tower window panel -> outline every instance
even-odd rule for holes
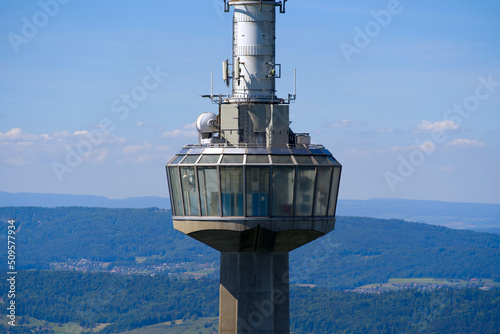
[[[200,191],[201,211],[202,216],[219,216],[219,195],[218,178],[217,169],[214,167],[199,167],[198,170],[198,178],[200,187]]]
[[[293,162],[290,155],[272,155],[272,162],[276,164],[293,164]]]
[[[174,160],[169,163],[171,164],[177,164],[186,156],[182,155],[179,155],[177,156],[173,159]]]
[[[312,216],[314,193],[316,174],[316,167],[299,167],[298,169],[296,194],[295,197],[295,216]]]
[[[217,164],[219,160],[220,156],[221,155],[203,155],[198,164]]]
[[[293,203],[294,191],[295,171],[295,167],[273,167],[272,184],[272,216],[292,216]]]
[[[315,192],[314,216],[327,216],[330,187],[332,174],[332,167],[319,167]]]
[[[168,169],[170,178],[171,194],[172,197],[171,200],[173,207],[173,214],[180,216],[184,215],[183,209],[182,196],[181,187],[179,179],[179,171],[177,167],[169,167]]]
[[[243,162],[243,155],[224,155],[221,163],[226,164],[242,164]]]
[[[311,156],[294,156],[295,160],[296,160],[297,164],[302,165],[309,165],[314,164],[311,158]]]
[[[324,156],[314,156],[314,158],[319,165],[330,165],[330,163],[328,159]]]
[[[243,216],[244,207],[243,198],[243,167],[221,167],[220,170],[221,184],[222,210],[223,216]]]
[[[188,155],[182,162],[181,164],[195,164],[199,157],[199,155]]]
[[[247,163],[251,164],[252,163],[258,163],[265,164],[269,164],[269,160],[268,155],[248,155],[247,158]]]
[[[188,216],[199,216],[200,214],[199,210],[198,193],[195,171],[194,167],[180,167],[181,181],[183,194],[185,215]]]
[[[270,203],[269,199],[270,181],[270,167],[247,167],[246,172],[246,192],[247,216],[256,216],[260,217],[269,216],[269,209]]]
[[[335,167],[333,173],[332,185],[331,187],[330,200],[328,212],[328,216],[333,216],[335,215],[336,207],[340,178],[341,168],[337,167]]]
[[[331,163],[332,164],[336,166],[340,166],[340,165],[336,160],[336,159],[331,156],[327,156],[327,158]]]

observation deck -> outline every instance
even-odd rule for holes
[[[327,149],[320,145],[299,144],[277,147],[270,147],[254,145],[227,146],[223,145],[187,145],[166,165],[172,203],[174,225],[176,229],[197,239],[223,252],[259,251],[288,252],[333,230],[335,225],[335,215],[340,176],[342,167]],[[261,242],[261,236],[265,239],[272,238],[275,242]]]

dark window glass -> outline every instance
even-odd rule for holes
[[[247,158],[247,163],[258,163],[269,164],[269,160],[267,155],[248,155]]]
[[[334,169],[331,189],[329,207],[328,212],[328,216],[334,216],[335,214],[336,207],[337,201],[337,197],[340,179],[340,175],[341,169],[337,167]]]
[[[222,208],[223,216],[243,216],[244,207],[243,198],[243,167],[220,167],[221,179],[221,186]]]
[[[269,199],[270,181],[270,167],[246,167],[246,190],[247,212],[247,216],[269,216],[269,207],[270,203]]]
[[[180,167],[181,181],[183,194],[185,215],[188,216],[198,216],[200,215],[199,211],[198,192],[196,181],[196,177],[194,167]]]
[[[316,175],[316,167],[299,167],[298,170],[297,181],[297,185],[295,199],[295,216],[312,216],[313,200]]]
[[[293,164],[293,162],[290,155],[272,155],[272,162],[276,164]]]
[[[221,163],[226,164],[242,164],[243,162],[243,155],[224,155]]]
[[[294,190],[295,170],[295,167],[273,167],[272,184],[272,216],[291,216],[292,214]]]
[[[203,155],[198,164],[217,164],[219,160],[220,156],[221,155]]]
[[[181,164],[195,164],[199,157],[199,155],[188,155],[182,162]]]
[[[327,214],[328,205],[330,188],[332,173],[332,167],[318,167],[318,173],[316,187],[314,211],[314,216],[326,216]]]
[[[198,167],[198,177],[200,188],[201,211],[203,216],[219,216],[219,195],[218,178],[217,169],[214,167]]]
[[[171,196],[172,196],[171,200],[173,207],[174,215],[180,216],[184,215],[183,209],[181,188],[180,186],[179,169],[176,167],[169,167],[168,169],[170,178]]]

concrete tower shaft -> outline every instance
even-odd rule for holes
[[[274,1],[264,1],[229,1],[229,6],[234,6],[233,27],[233,81],[231,102],[271,102],[276,100],[275,79],[279,74],[279,69],[275,62],[275,46],[276,12],[275,7],[282,4]]]

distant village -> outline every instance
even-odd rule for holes
[[[132,263],[125,265],[116,265],[110,262],[103,262],[93,261],[86,259],[68,259],[68,262],[56,262],[50,263],[51,268],[55,270],[65,270],[85,272],[106,272],[125,275],[131,275],[135,274],[142,275],[152,275],[150,276],[163,275],[178,276],[184,278],[200,278],[214,271],[217,266],[216,262],[202,263],[183,262],[173,263],[150,264]]]

